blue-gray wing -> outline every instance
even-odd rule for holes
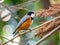
[[[20,21],[17,26],[16,29],[23,23],[29,18],[29,15],[25,15]]]
[[[14,32],[13,31],[14,36],[15,36],[17,32],[15,31],[17,30],[20,25],[21,27],[21,23],[22,25],[29,17],[29,15],[25,15],[19,22]]]

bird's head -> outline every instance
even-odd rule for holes
[[[27,16],[28,15],[31,16],[33,19],[35,17],[35,13],[33,12],[28,12]]]

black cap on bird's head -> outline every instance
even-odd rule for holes
[[[35,13],[33,12],[28,12],[27,15],[31,16],[33,19],[35,17]]]
[[[35,13],[34,12],[28,12],[28,15],[32,16],[30,15]]]

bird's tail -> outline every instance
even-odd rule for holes
[[[14,31],[13,33],[14,35],[16,31]]]
[[[15,35],[19,32],[14,31],[13,34],[13,36],[17,36]]]

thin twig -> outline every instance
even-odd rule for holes
[[[17,7],[24,7],[28,5],[29,4],[31,4],[37,0],[30,0],[21,4],[15,5]]]
[[[4,8],[10,11],[11,12],[2,18],[1,17],[0,15],[0,21],[4,18],[8,16],[9,16],[10,13],[12,17],[18,16],[11,10],[10,6],[7,5],[3,3],[0,3]],[[14,9],[14,8],[13,7],[13,9]]]
[[[36,1],[37,0],[30,0],[26,2],[24,2],[24,3],[12,6],[9,6],[3,3],[0,3],[1,4],[5,7],[13,14],[14,14],[10,9],[10,8],[17,9],[27,9],[23,7],[26,7],[29,3],[29,5]]]
[[[17,5],[11,6],[10,7],[18,10],[21,9],[22,9],[30,11],[32,10],[29,10],[25,7],[27,6],[34,3],[36,0],[29,0],[25,2]]]
[[[0,19],[4,19],[4,18],[9,16],[10,14],[9,12],[7,15]]]
[[[55,18],[42,24],[32,29],[33,31],[41,26],[42,26],[46,24],[59,18],[60,18],[60,16],[59,16]],[[12,40],[13,40],[21,35],[25,34],[31,31],[29,30],[27,30],[27,31],[21,34],[19,34],[13,38],[8,41],[2,44],[5,45],[6,44]]]
[[[32,28],[32,30],[34,30],[50,22],[60,18],[60,16],[56,17],[46,22],[45,22],[42,24],[36,27]]]
[[[2,17],[0,17],[0,21],[3,21],[1,20],[9,16],[11,13],[8,13],[6,16]]]
[[[7,40],[10,40],[8,38],[1,36],[3,38]],[[16,42],[14,43],[20,44],[18,42],[11,40],[11,42]]]
[[[59,29],[60,29],[60,25],[58,26],[50,32],[44,36],[38,41],[33,45],[38,45],[47,38]]]
[[[11,12],[11,14],[15,16],[16,14],[12,12],[12,10],[8,7],[9,6],[3,3],[0,3],[1,5],[5,7],[5,8]]]
[[[11,41],[20,36],[19,34],[18,36],[16,36],[13,38],[2,44],[3,45],[4,45]]]

